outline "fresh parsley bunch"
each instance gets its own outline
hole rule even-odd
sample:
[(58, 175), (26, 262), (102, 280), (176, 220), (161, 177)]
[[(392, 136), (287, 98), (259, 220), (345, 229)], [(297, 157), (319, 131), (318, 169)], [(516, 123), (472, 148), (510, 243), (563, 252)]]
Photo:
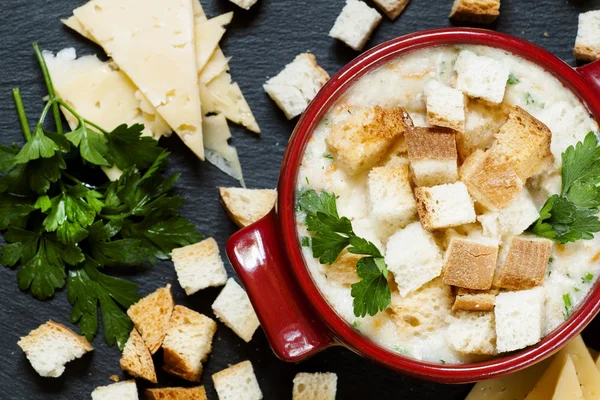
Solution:
[(595, 132), (589, 132), (583, 141), (567, 148), (562, 155), (562, 186), (561, 193), (551, 196), (542, 207), (539, 218), (529, 230), (534, 234), (551, 239), (558, 243), (564, 244), (582, 239), (589, 240), (593, 238), (593, 233), (600, 231), (600, 221), (597, 216), (600, 205), (600, 149)]
[(310, 189), (302, 192), (298, 198), (298, 209), (306, 213), (305, 223), (308, 231), (313, 233), (312, 238), (303, 241), (305, 245), (310, 245), (314, 257), (319, 259), (322, 264), (330, 264), (335, 262), (341, 252), (347, 248), (350, 253), (364, 255), (356, 264), (356, 271), (360, 281), (351, 286), (351, 292), (355, 317), (363, 317), (367, 314), (373, 316), (389, 307), (391, 300), (391, 293), (387, 281), (388, 271), (384, 258), (377, 247), (373, 243), (355, 235), (350, 219), (338, 215), (335, 194), (324, 191), (318, 193), (314, 190)]
[[(80, 324), (81, 333), (91, 341), (98, 330), (98, 305), (101, 311), (105, 341), (111, 346), (116, 342), (122, 350), (132, 328), (132, 323), (124, 310), (138, 300), (137, 284), (106, 274), (107, 267), (121, 268), (168, 258), (173, 248), (197, 242), (202, 237), (189, 222), (178, 213), (184, 199), (170, 193), (180, 175), (161, 176), (160, 172), (169, 154), (158, 146), (156, 140), (142, 136), (143, 125), (119, 126), (111, 131), (107, 131), (78, 114), (69, 104), (57, 96), (45, 63), (38, 46), (33, 44), (49, 94), (47, 102), (32, 133), (18, 88), (12, 91), (26, 143), (22, 146), (0, 146), (0, 226), (7, 244), (0, 251), (0, 261), (3, 265), (19, 269), (17, 276), (19, 288), (42, 300), (52, 297), (58, 289), (68, 286), (68, 299), (72, 305), (71, 322)], [(99, 167), (116, 167), (123, 172), (118, 180), (97, 185), (85, 181)], [(75, 130), (65, 133), (61, 122), (59, 105), (68, 110), (79, 122)], [(47, 115), (52, 109), (56, 131), (46, 129), (44, 123)]]

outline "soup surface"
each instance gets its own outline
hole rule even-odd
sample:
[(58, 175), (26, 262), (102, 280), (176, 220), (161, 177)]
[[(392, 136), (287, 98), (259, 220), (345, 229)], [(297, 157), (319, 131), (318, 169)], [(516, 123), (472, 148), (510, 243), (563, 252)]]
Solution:
[[(507, 317), (498, 315), (500, 300), (496, 297), (496, 307), (485, 311), (467, 311), (456, 305), (457, 294), (483, 294), (489, 299), (515, 290), (497, 286), (498, 265), (506, 262), (509, 244), (518, 235), (534, 243), (536, 238), (521, 233), (538, 218), (540, 209), (551, 195), (561, 192), (561, 155), (567, 148), (583, 140), (589, 132), (598, 132), (598, 125), (578, 98), (549, 73), (526, 60), (501, 50), (480, 46), (446, 46), (416, 51), (393, 60), (362, 77), (341, 97), (320, 122), (305, 150), (297, 183), (299, 194), (308, 190), (326, 191), (335, 195), (339, 215), (348, 218), (356, 235), (373, 243), (385, 257), (389, 270), (387, 278), (392, 299), (385, 310), (358, 318), (353, 306), (352, 285), (359, 280), (356, 274), (356, 257), (344, 250), (333, 263), (321, 263), (313, 254), (309, 239), (314, 233), (307, 230), (304, 211), (297, 212), (297, 228), (306, 264), (322, 294), (342, 318), (367, 337), (382, 346), (416, 359), (439, 363), (459, 363), (478, 360), (506, 351), (504, 332), (494, 325), (494, 320)], [(402, 215), (394, 178), (376, 187), (374, 172), (377, 168), (395, 165), (408, 165), (410, 187), (416, 194), (417, 180), (425, 179), (431, 171), (442, 171), (438, 160), (450, 158), (432, 154), (418, 170), (409, 158), (406, 134), (399, 134), (392, 140), (385, 142), (386, 149), (361, 164), (349, 165), (340, 147), (332, 146), (331, 134), (345, 124), (351, 124), (357, 112), (379, 106), (383, 109), (404, 109), (415, 127), (432, 127), (435, 118), (428, 118), (429, 99), (433, 103), (447, 100), (445, 91), (426, 93), (426, 85), (434, 80), (447, 88), (457, 88), (461, 78), (463, 87), (476, 86), (481, 77), (459, 76), (462, 71), (456, 60), (463, 51), (478, 61), (492, 61), (509, 73), (500, 103), (480, 98), (463, 89), (464, 99), (464, 123), (449, 135), (454, 135), (458, 149), (455, 162), (459, 177), (441, 178), (446, 184), (461, 184), (464, 161), (477, 151), (486, 152), (499, 141), (498, 134), (516, 106), (545, 125), (552, 133), (545, 164), (528, 173), (517, 171), (516, 175), (522, 178), (522, 190), (509, 204), (496, 207), (480, 200), (467, 185), (476, 216), (461, 224), (462, 208), (439, 210), (442, 219), (457, 219), (441, 228), (426, 226), (421, 211), (411, 207)], [(583, 300), (600, 274), (600, 234), (592, 239), (560, 244), (551, 241), (551, 249), (544, 261), (543, 280), (527, 285), (527, 292), (543, 291), (539, 318), (540, 334), (525, 344), (530, 346), (559, 326)], [(494, 285), (476, 291), (444, 283), (448, 275), (451, 240), (460, 238), (498, 250), (492, 256), (495, 268)], [(421, 248), (424, 235), (432, 239), (437, 249)], [(541, 254), (524, 252), (520, 263), (526, 264)], [(456, 116), (457, 109), (443, 104), (440, 112)], [(354, 143), (364, 153), (370, 152), (369, 143)], [(414, 258), (396, 265), (395, 257), (408, 257)], [(444, 202), (449, 195), (442, 191), (440, 199)], [(484, 71), (486, 67), (483, 63), (474, 71)], [(382, 202), (381, 197), (388, 199), (390, 209)], [(432, 268), (424, 267), (433, 263), (440, 266)]]

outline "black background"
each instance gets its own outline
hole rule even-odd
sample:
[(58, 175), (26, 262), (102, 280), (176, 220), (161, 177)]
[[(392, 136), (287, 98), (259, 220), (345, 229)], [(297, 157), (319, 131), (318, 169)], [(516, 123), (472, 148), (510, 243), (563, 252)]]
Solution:
[[(287, 121), (261, 88), (267, 78), (276, 74), (298, 54), (308, 50), (315, 54), (320, 65), (332, 74), (358, 54), (327, 35), (344, 4), (344, 0), (261, 0), (249, 11), (244, 11), (225, 0), (201, 0), (209, 17), (233, 10), (234, 19), (221, 45), (226, 55), (233, 57), (230, 63), (232, 76), (239, 83), (262, 129), (260, 138), (232, 124), (233, 141), (239, 152), (247, 185), (252, 188), (275, 187), (284, 150), (295, 121)], [(202, 382), (207, 388), (209, 399), (217, 399), (210, 376), (229, 365), (248, 359), (252, 361), (265, 399), (291, 399), (292, 378), (298, 372), (329, 371), (338, 373), (338, 399), (396, 398), (401, 399), (464, 399), (471, 385), (444, 385), (421, 381), (395, 374), (365, 360), (342, 348), (330, 349), (298, 365), (282, 363), (273, 355), (261, 330), (257, 331), (252, 341), (247, 345), (224, 325), (219, 324), (211, 358), (205, 366)], [(15, 271), (0, 267), (0, 399), (87, 399), (96, 386), (110, 384), (109, 376), (116, 374), (123, 377), (119, 367), (119, 350), (106, 345), (101, 335), (92, 342), (96, 351), (68, 365), (65, 374), (58, 379), (38, 377), (16, 344), (19, 338), (50, 318), (68, 325), (70, 309), (64, 290), (49, 301), (41, 302), (18, 290)], [(72, 0), (0, 0), (0, 137), (2, 143), (23, 142), (10, 94), (12, 87), (21, 87), (30, 118), (37, 117), (43, 105), (44, 85), (30, 45), (37, 40), (43, 49), (55, 51), (74, 46), (80, 55), (93, 53), (102, 54), (102, 50), (62, 26), (58, 19), (68, 17), (81, 2)], [(518, 36), (542, 46), (573, 65), (572, 49), (576, 35), (578, 13), (592, 9), (600, 9), (600, 0), (503, 0), (499, 19), (490, 28)], [(236, 229), (218, 203), (217, 185), (235, 186), (236, 182), (207, 163), (201, 163), (174, 136), (161, 143), (172, 151), (170, 171), (183, 173), (176, 190), (188, 198), (183, 213), (194, 222), (203, 234), (215, 237), (223, 251), (226, 240)], [(394, 23), (385, 18), (365, 48), (401, 35), (425, 29), (451, 26), (448, 16), (453, 0), (413, 0), (405, 11)], [(188, 298), (179, 286), (171, 263), (162, 263), (151, 269), (144, 269), (130, 278), (141, 285), (140, 293), (144, 295), (168, 283), (172, 283), (176, 303), (185, 305), (214, 318), (210, 306), (221, 289), (208, 289)], [(600, 320), (586, 330), (585, 337), (591, 345), (599, 346)], [(188, 385), (160, 371), (159, 382), (164, 385)], [(229, 275), (234, 275), (228, 264)]]

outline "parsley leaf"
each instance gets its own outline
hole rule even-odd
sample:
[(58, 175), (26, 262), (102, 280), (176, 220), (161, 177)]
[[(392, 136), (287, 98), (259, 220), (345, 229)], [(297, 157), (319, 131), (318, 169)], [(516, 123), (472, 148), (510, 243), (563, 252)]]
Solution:
[(60, 150), (60, 146), (47, 136), (41, 128), (37, 128), (34, 133), (31, 140), (27, 142), (19, 152), (14, 156), (13, 161), (16, 164), (24, 164), (32, 160), (36, 160), (40, 158), (49, 158), (55, 155), (56, 152)]
[(16, 146), (11, 147), (0, 145), (0, 173), (4, 173), (9, 171), (10, 169), (14, 167), (14, 159), (15, 155), (20, 151)]
[(95, 165), (104, 166), (112, 166), (106, 159), (108, 152), (107, 138), (89, 127), (84, 123), (80, 122), (76, 129), (66, 134), (65, 136), (74, 146), (78, 147), (82, 158)]
[(13, 225), (19, 226), (23, 225), (23, 219), (37, 208), (33, 205), (29, 204), (27, 200), (20, 197), (4, 193), (5, 194), (0, 194), (0, 229), (4, 230)]
[(351, 286), (351, 293), (353, 300), (354, 314), (358, 317), (363, 317), (368, 314), (374, 315), (388, 307), (391, 301), (391, 293), (388, 285), (387, 278), (388, 271), (383, 258), (363, 257), (357, 263), (357, 274), (361, 280)]
[(150, 167), (156, 158), (161, 154), (162, 150), (158, 145), (158, 141), (148, 136), (145, 137), (141, 136), (144, 126), (140, 124), (135, 124), (129, 127), (123, 124), (118, 126), (112, 131), (105, 135), (107, 142), (109, 158), (119, 169), (123, 170), (135, 166), (140, 170), (144, 170)]
[(515, 85), (519, 83), (520, 83), (520, 81), (517, 77), (517, 76), (512, 73), (510, 73), (509, 76), (507, 83), (509, 85)]

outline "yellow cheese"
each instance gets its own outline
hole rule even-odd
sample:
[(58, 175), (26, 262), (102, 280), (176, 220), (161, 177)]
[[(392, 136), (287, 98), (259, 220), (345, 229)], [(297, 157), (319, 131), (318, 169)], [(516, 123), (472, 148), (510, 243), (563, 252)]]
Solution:
[(577, 372), (570, 356), (567, 356), (557, 382), (554, 394), (551, 400), (583, 400), (584, 398), (577, 376)]
[(598, 351), (597, 351), (594, 349), (590, 347), (588, 347), (588, 351), (590, 352), (591, 357), (595, 360), (598, 356)]
[(195, 23), (195, 30), (196, 62), (198, 71), (202, 71), (217, 47), (219, 42), (225, 33), (226, 31), (225, 26), (231, 22), (233, 16), (233, 12), (229, 12), (204, 22)]
[(585, 400), (596, 400), (600, 399), (600, 372), (596, 367), (592, 358), (581, 336), (579, 335), (568, 343), (566, 347), (559, 352), (559, 356), (566, 358), (567, 355), (571, 357), (577, 371), (577, 375), (582, 389)]
[(229, 66), (228, 63), (230, 59), (229, 57), (226, 57), (219, 47), (217, 47), (203, 69), (200, 72), (199, 76), (199, 80), (201, 84), (206, 84), (211, 81), (218, 76), (229, 70)]
[(557, 354), (553, 359), (550, 365), (539, 380), (535, 385), (532, 391), (526, 396), (525, 400), (551, 400), (554, 394), (555, 389), (562, 370), (565, 363), (565, 357), (561, 357)]
[(205, 150), (206, 160), (227, 174), (240, 181), (241, 185), (245, 188), (241, 167), (236, 149), (228, 144), (228, 140), (232, 137), (224, 116), (220, 114), (211, 116), (205, 117), (203, 121), (203, 129)]
[(202, 118), (198, 84), (198, 74), (196, 62), (192, 4), (192, 0), (92, 0), (86, 4), (74, 10), (74, 15), (84, 28), (127, 75), (155, 108), (158, 113), (182, 139), (187, 146), (200, 158), (204, 159), (204, 150), (202, 142)]
[(600, 355), (598, 355), (596, 359), (596, 366), (599, 371), (600, 371)]
[(61, 19), (61, 22), (66, 26), (83, 36), (89, 40), (96, 42), (95, 41), (95, 40), (85, 29), (75, 17), (76, 16), (72, 16), (67, 19)]
[(192, 7), (194, 19), (194, 23), (206, 21), (207, 19), (206, 15), (200, 2), (200, 0), (192, 0)]

